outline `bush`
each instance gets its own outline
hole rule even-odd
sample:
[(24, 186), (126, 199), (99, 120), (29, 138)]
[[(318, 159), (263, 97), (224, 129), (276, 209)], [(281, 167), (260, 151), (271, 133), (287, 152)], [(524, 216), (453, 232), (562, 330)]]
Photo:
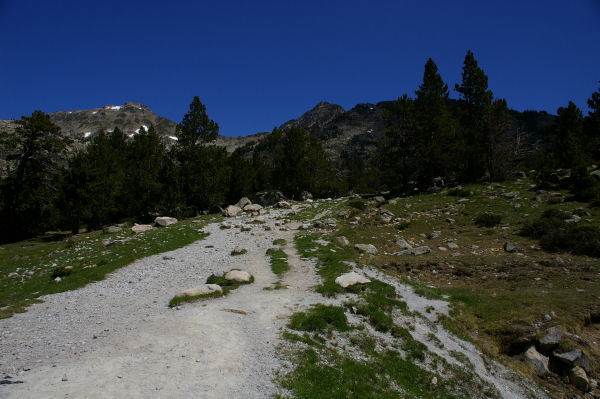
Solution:
[(367, 200), (360, 198), (356, 198), (349, 201), (348, 202), (348, 206), (363, 211), (366, 209)]
[(571, 215), (567, 213), (556, 209), (549, 209), (543, 213), (540, 218), (525, 225), (521, 231), (522, 235), (539, 239), (541, 247), (545, 250), (551, 252), (558, 252), (563, 251), (578, 255), (586, 255), (596, 257), (600, 257), (600, 228), (589, 225), (568, 224), (564, 221)]
[(449, 190), (448, 193), (449, 196), (460, 197), (467, 197), (471, 195), (471, 191), (461, 187), (456, 187)]
[(501, 223), (502, 217), (501, 215), (491, 213), (487, 212), (484, 212), (476, 217), (475, 220), (475, 224), (479, 226), (480, 227), (493, 227)]
[(308, 311), (295, 313), (292, 317), (290, 322), (289, 327), (295, 330), (304, 331), (320, 331), (331, 330), (346, 331), (350, 329), (350, 327), (347, 323), (347, 318), (342, 307), (330, 306), (320, 304), (315, 306)]

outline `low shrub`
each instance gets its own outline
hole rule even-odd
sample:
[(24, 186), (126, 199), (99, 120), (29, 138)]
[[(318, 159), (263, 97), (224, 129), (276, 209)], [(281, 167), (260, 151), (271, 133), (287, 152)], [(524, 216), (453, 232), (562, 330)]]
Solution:
[(568, 252), (578, 255), (586, 255), (596, 257), (600, 257), (600, 228), (590, 225), (573, 223), (569, 224), (564, 221), (569, 218), (570, 214), (566, 212), (555, 209), (549, 209), (543, 213), (541, 217), (524, 225), (521, 231), (521, 235), (532, 237), (540, 240), (540, 244), (543, 249), (549, 252)]
[(367, 205), (367, 201), (365, 199), (359, 198), (354, 198), (356, 199), (349, 200), (347, 204), (351, 207), (359, 210), (363, 211), (365, 210)]
[(501, 215), (500, 215), (488, 212), (484, 212), (476, 217), (475, 220), (475, 224), (480, 227), (492, 227), (496, 226), (501, 223), (502, 217)]

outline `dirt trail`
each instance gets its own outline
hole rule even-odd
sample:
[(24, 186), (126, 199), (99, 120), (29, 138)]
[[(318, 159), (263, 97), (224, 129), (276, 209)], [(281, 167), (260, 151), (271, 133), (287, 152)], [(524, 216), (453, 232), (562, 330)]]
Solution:
[[(217, 224), (206, 226), (210, 236), (186, 247), (140, 260), (109, 275), (106, 280), (91, 284), (81, 289), (45, 297), (44, 303), (31, 306), (27, 312), (5, 320), (0, 320), (0, 370), (25, 383), (0, 387), (0, 397), (145, 397), (267, 398), (278, 391), (271, 379), (282, 365), (275, 353), (280, 328), (285, 324), (287, 315), (320, 300), (320, 296), (310, 292), (309, 287), (318, 283), (313, 266), (298, 257), (293, 245), (293, 231), (279, 231), (274, 219), (283, 211), (272, 211), (266, 221), (273, 231), (266, 231), (262, 225), (254, 225), (251, 232), (241, 232), (236, 228), (221, 230)], [(255, 283), (243, 286), (223, 298), (183, 305), (178, 311), (167, 307), (170, 298), (179, 291), (199, 285), (212, 273), (221, 273), (237, 267), (255, 275)], [(265, 252), (276, 238), (286, 238), (291, 269), (281, 281), (290, 288), (277, 290), (263, 290), (279, 279), (271, 271)], [(241, 256), (229, 256), (234, 247), (246, 248), (248, 253)], [(235, 313), (224, 309), (242, 310), (248, 314)], [(244, 219), (229, 219), (234, 224)]]

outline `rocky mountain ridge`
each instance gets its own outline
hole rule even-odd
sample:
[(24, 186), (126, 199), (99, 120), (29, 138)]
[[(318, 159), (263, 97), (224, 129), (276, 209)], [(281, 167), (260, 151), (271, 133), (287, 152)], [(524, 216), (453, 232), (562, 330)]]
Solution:
[[(326, 153), (332, 160), (338, 160), (343, 157), (365, 158), (376, 149), (377, 140), (382, 137), (386, 128), (384, 113), (393, 106), (393, 101), (383, 101), (376, 104), (359, 104), (347, 111), (339, 105), (321, 101), (313, 108), (295, 119), (283, 123), (280, 127), (284, 131), (296, 126), (310, 132), (320, 138)], [(142, 128), (146, 129), (152, 124), (164, 139), (165, 145), (170, 146), (176, 142), (176, 123), (155, 113), (148, 106), (135, 102), (128, 102), (121, 105), (108, 105), (87, 110), (60, 111), (49, 114), (52, 121), (61, 128), (62, 133), (73, 140), (72, 151), (81, 148), (100, 130), (111, 132), (116, 126), (131, 138)], [(528, 111), (522, 112), (512, 111), (514, 130), (519, 133), (518, 139), (524, 146), (533, 147), (542, 139), (548, 125), (554, 117), (544, 112)], [(249, 156), (253, 150), (269, 132), (264, 132), (240, 137), (228, 137), (220, 135), (214, 143), (226, 147), (228, 152), (239, 151), (244, 155)], [(0, 131), (12, 131), (16, 126), (16, 120), (0, 120)]]

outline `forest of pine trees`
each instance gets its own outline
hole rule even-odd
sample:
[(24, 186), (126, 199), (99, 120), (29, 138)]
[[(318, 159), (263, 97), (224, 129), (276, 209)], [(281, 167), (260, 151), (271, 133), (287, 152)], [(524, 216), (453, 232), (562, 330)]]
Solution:
[[(0, 183), (0, 214), (3, 224), (0, 241), (14, 241), (34, 236), (49, 230), (66, 229), (76, 232), (81, 228), (98, 229), (107, 224), (125, 220), (148, 221), (159, 215), (186, 217), (217, 210), (224, 205), (263, 190), (279, 190), (291, 198), (298, 198), (305, 190), (317, 197), (345, 195), (351, 192), (379, 191), (384, 190), (400, 195), (422, 192), (435, 185), (440, 178), (448, 184), (466, 184), (481, 181), (496, 181), (505, 179), (523, 165), (512, 146), (514, 133), (507, 101), (495, 97), (488, 86), (488, 78), (477, 62), (472, 52), (468, 51), (465, 57), (461, 83), (454, 88), (459, 97), (458, 102), (449, 100), (450, 92), (432, 58), (426, 61), (422, 81), (412, 98), (406, 94), (399, 97), (385, 115), (387, 128), (372, 159), (346, 157), (342, 163), (334, 163), (326, 157), (318, 137), (297, 127), (285, 130), (274, 129), (249, 157), (236, 152), (228, 154), (224, 148), (211, 144), (219, 132), (219, 125), (210, 119), (200, 99), (195, 97), (177, 129), (178, 142), (168, 150), (154, 126), (129, 138), (116, 127), (112, 133), (99, 132), (85, 148), (67, 159), (64, 150), (69, 143), (45, 113), (36, 111), (20, 120), (15, 133), (1, 133), (0, 144), (3, 153), (16, 165)], [(572, 101), (558, 109), (555, 123), (551, 126), (544, 150), (535, 155), (540, 186), (556, 184), (552, 172), (558, 168), (570, 168), (572, 172), (568, 185), (579, 199), (600, 203), (600, 185), (588, 172), (588, 165), (600, 159), (600, 89), (588, 99), (589, 112), (586, 116)]]

